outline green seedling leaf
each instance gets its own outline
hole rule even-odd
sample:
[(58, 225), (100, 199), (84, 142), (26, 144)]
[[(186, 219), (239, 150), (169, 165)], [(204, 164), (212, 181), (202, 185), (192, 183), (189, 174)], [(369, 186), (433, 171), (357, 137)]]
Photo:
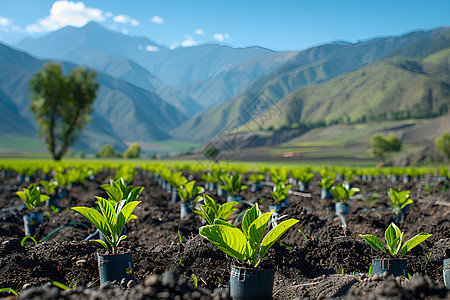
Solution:
[(180, 230), (178, 230), (178, 236), (180, 244), (182, 244), (182, 239)]
[(409, 240), (405, 242), (401, 249), (401, 257), (405, 256), (404, 255), (415, 247), (422, 242), (431, 236), (432, 236), (432, 234), (420, 233)]
[(110, 250), (107, 244), (103, 241), (99, 239), (95, 239), (97, 240), (89, 240), (90, 243), (97, 245), (97, 246), (102, 247), (108, 251)]
[(260, 260), (261, 259), (265, 256), (267, 252), (278, 239), (290, 228), (297, 223), (298, 223), (298, 220), (293, 219), (289, 219), (282, 222), (272, 229), (264, 238), (261, 244), (260, 256)]
[(244, 234), (237, 228), (233, 228), (229, 226), (221, 225), (217, 224), (215, 225), (210, 225), (204, 226), (199, 228), (199, 233), (206, 238), (224, 252), (232, 257), (242, 261), (246, 261), (246, 246), (247, 240)]
[(55, 281), (50, 282), (57, 287), (58, 287), (63, 290), (70, 290), (70, 288), (66, 285), (62, 283)]
[(192, 274), (191, 277), (193, 280), (195, 288), (198, 288), (198, 280), (196, 275), (194, 274)]
[(377, 237), (373, 235), (360, 235), (362, 234), (358, 235), (363, 238), (371, 247), (377, 251), (379, 251), (386, 252), (385, 248), (380, 239)]

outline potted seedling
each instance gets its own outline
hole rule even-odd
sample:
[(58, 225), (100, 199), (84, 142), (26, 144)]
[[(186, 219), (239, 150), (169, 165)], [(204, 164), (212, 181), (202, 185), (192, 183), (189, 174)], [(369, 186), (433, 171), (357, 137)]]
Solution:
[[(139, 196), (145, 187), (141, 187), (143, 186), (138, 187), (134, 187), (130, 185), (127, 186), (122, 176), (121, 178), (114, 180), (110, 178), (110, 184), (104, 184), (100, 186), (108, 195), (108, 201), (113, 205), (118, 204), (121, 200), (125, 200), (125, 205), (132, 201), (136, 201)], [(105, 242), (105, 237), (100, 231), (100, 239)], [(128, 229), (124, 226), (122, 234), (126, 234)]]
[(262, 213), (256, 203), (251, 209), (247, 210), (243, 218), (242, 225), (242, 230), (231, 224), (219, 219), (214, 220), (214, 225), (207, 225), (200, 228), (199, 233), (213, 244), (230, 256), (239, 262), (231, 264), (230, 283), (230, 294), (233, 299), (271, 299), (274, 275), (274, 269), (265, 269), (259, 268), (261, 261), (275, 242), (290, 228), (299, 221), (294, 219), (285, 220), (271, 230), (264, 236), (267, 225), (273, 212)]
[(202, 180), (205, 181), (205, 190), (209, 191), (213, 191), (215, 186), (214, 185), (214, 176), (210, 173), (212, 172), (208, 172), (201, 175)]
[(21, 191), (15, 192), (25, 203), (27, 207), (31, 212), (23, 216), (25, 233), (26, 236), (30, 236), (34, 235), (35, 230), (37, 226), (43, 223), (43, 216), (42, 212), (36, 212), (34, 211), (37, 205), (45, 201), (51, 197), (40, 193), (39, 187), (34, 183), (25, 188)]
[(179, 199), (178, 191), (177, 188), (187, 183), (188, 182), (187, 178), (182, 175), (182, 172), (175, 172), (177, 173), (172, 173), (170, 177), (168, 177), (168, 181), (170, 185), (174, 187), (172, 190), (172, 195), (171, 199), (172, 203), (176, 203)]
[(68, 197), (68, 191), (70, 184), (69, 179), (67, 175), (61, 172), (59, 173), (58, 173), (54, 176), (54, 180), (58, 183), (59, 187), (58, 188), (58, 195), (59, 199), (64, 199)]
[(104, 198), (96, 197), (100, 212), (93, 208), (85, 207), (72, 207), (72, 209), (80, 213), (94, 225), (105, 237), (105, 241), (98, 240), (89, 241), (105, 249), (108, 253), (104, 254), (98, 253), (98, 262), (101, 285), (109, 281), (120, 281), (124, 278), (127, 280), (134, 280), (132, 265), (132, 256), (130, 252), (126, 253), (119, 253), (118, 249), (121, 242), (128, 237), (122, 234), (123, 229), (129, 221), (137, 218), (132, 212), (141, 201), (131, 201), (126, 204), (126, 200), (122, 200), (114, 205)]
[(182, 184), (178, 186), (176, 186), (178, 193), (179, 196), (181, 200), (180, 207), (180, 219), (184, 218), (185, 216), (191, 212), (191, 201), (192, 201), (200, 194), (204, 193), (204, 188), (200, 186), (195, 186), (195, 181), (189, 181), (183, 176), (181, 176), (182, 181), (181, 179)]
[(321, 191), (321, 199), (333, 198), (333, 195), (330, 190), (334, 183), (334, 178), (332, 177), (325, 177), (320, 180)]
[(265, 177), (263, 174), (251, 174), (250, 179), (251, 183), (252, 182), (251, 186), (251, 190), (252, 192), (261, 191), (262, 187), (261, 182), (262, 181), (266, 178)]
[(310, 181), (314, 178), (314, 174), (312, 173), (300, 171), (294, 174), (294, 178), (298, 180), (299, 191), (302, 192), (308, 191), (309, 189), (309, 185)]
[(406, 241), (402, 246), (403, 232), (393, 223), (391, 223), (385, 232), (385, 238), (387, 246), (387, 250), (379, 238), (373, 235), (358, 235), (362, 238), (375, 250), (385, 253), (392, 257), (387, 259), (382, 258), (373, 260), (372, 265), (372, 274), (382, 274), (386, 271), (389, 275), (400, 276), (406, 276), (407, 259), (403, 259), (404, 255), (429, 237), (431, 236), (431, 234), (421, 233)]
[(200, 204), (200, 209), (197, 209), (193, 206), (191, 206), (191, 210), (195, 213), (203, 217), (204, 220), (210, 225), (214, 225), (214, 219), (218, 219), (226, 221), (231, 214), (238, 210), (234, 207), (239, 203), (234, 201), (225, 203), (222, 205), (218, 205), (212, 197), (205, 195), (199, 198), (195, 201), (200, 202), (202, 201), (206, 204)]
[(49, 197), (50, 198), (46, 200), (46, 206), (50, 208), (53, 208), (59, 211), (59, 202), (60, 200), (56, 193), (57, 190), (59, 185), (57, 181), (53, 181), (49, 182), (44, 180), (40, 180), (40, 185), (45, 189), (46, 193)]
[(227, 200), (227, 202), (231, 202), (234, 201), (238, 202), (242, 201), (242, 197), (240, 196), (239, 195), (240, 191), (244, 190), (248, 187), (244, 185), (241, 185), (241, 176), (236, 174), (234, 175), (225, 176), (221, 176), (221, 179), (223, 184), (220, 188), (224, 190), (228, 193)]
[(409, 209), (409, 205), (415, 202), (409, 197), (410, 193), (410, 191), (409, 190), (401, 191), (401, 187), (400, 186), (397, 190), (390, 188), (388, 192), (389, 197), (391, 201), (391, 207), (394, 215), (393, 220), (394, 218), (394, 222), (403, 222), (405, 217), (405, 215)]
[(288, 196), (289, 192), (292, 187), (292, 185), (287, 185), (280, 183), (273, 187), (273, 189), (271, 192), (272, 196), (276, 203), (277, 204), (269, 206), (269, 210), (273, 210), (274, 209), (276, 213), (277, 213), (289, 205), (289, 200)]
[(337, 200), (333, 201), (335, 202), (335, 209), (336, 213), (343, 214), (348, 214), (349, 212), (349, 206), (347, 202), (350, 197), (354, 194), (360, 191), (360, 189), (355, 187), (349, 188), (349, 186), (342, 183), (340, 183), (340, 184), (331, 188), (330, 192), (334, 195)]
[(287, 177), (287, 168), (283, 167), (284, 168), (271, 168), (270, 171), (270, 178), (271, 180), (275, 185), (280, 184), (286, 184), (288, 180)]

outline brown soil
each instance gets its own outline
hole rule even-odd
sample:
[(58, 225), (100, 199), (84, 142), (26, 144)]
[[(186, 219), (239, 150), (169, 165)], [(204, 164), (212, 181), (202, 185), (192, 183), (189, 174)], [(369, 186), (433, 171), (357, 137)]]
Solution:
[[(38, 208), (49, 215), (44, 217), (44, 224), (37, 228), (35, 238), (42, 239), (60, 226), (74, 222), (85, 223), (89, 229), (81, 225), (67, 226), (58, 231), (49, 239), (35, 246), (21, 247), (20, 241), (24, 235), (22, 217), (26, 209), (0, 212), (0, 288), (12, 288), (22, 293), (19, 299), (44, 298), (111, 299), (176, 298), (177, 294), (190, 298), (206, 299), (214, 296), (225, 298), (230, 276), (231, 259), (206, 240), (198, 236), (198, 228), (204, 224), (199, 216), (192, 214), (180, 221), (179, 203), (171, 203), (170, 194), (157, 185), (156, 181), (140, 170), (131, 185), (145, 187), (139, 199), (143, 202), (134, 210), (138, 218), (127, 224), (128, 236), (122, 251), (132, 251), (136, 286), (128, 290), (114, 285), (99, 289), (96, 248), (84, 239), (95, 230), (84, 217), (68, 208), (72, 206), (92, 206), (95, 200), (94, 196), (107, 196), (98, 185), (107, 183), (114, 174), (105, 168), (95, 178), (71, 189), (67, 198), (61, 201), (62, 212), (54, 214), (44, 207)], [(421, 232), (432, 233), (431, 237), (407, 254), (409, 274), (419, 273), (410, 279), (400, 278), (366, 277), (373, 256), (379, 256), (357, 235), (372, 234), (381, 237), (392, 220), (392, 214), (389, 210), (386, 192), (390, 187), (397, 187), (401, 183), (384, 180), (370, 181), (354, 181), (353, 185), (361, 188), (360, 195), (350, 200), (351, 212), (345, 218), (348, 227), (343, 228), (339, 219), (335, 216), (332, 200), (321, 200), (319, 194), (318, 177), (311, 182), (312, 194), (290, 195), (290, 206), (280, 214), (298, 219), (299, 223), (287, 232), (279, 242), (274, 245), (262, 265), (273, 265), (276, 270), (273, 299), (287, 299), (308, 297), (312, 299), (328, 298), (371, 299), (382, 297), (386, 299), (435, 299), (450, 298), (450, 293), (443, 287), (442, 260), (450, 257), (450, 196), (449, 183), (439, 183), (429, 194), (421, 189), (425, 181), (402, 184), (403, 189), (410, 189), (412, 198), (421, 200), (413, 204), (404, 221), (398, 224), (406, 240)], [(0, 178), (0, 207), (4, 209), (20, 205), (21, 201), (14, 193), (28, 184), (18, 184), (16, 177), (13, 173), (9, 178)], [(266, 212), (272, 203), (269, 186), (265, 186), (261, 192), (252, 193), (249, 188), (241, 193), (245, 200), (259, 203), (262, 210)], [(45, 283), (51, 281), (57, 281), (78, 289), (63, 292)], [(380, 196), (373, 208), (367, 209), (364, 200), (373, 194)], [(220, 203), (227, 201), (215, 192), (206, 192)], [(193, 287), (192, 273), (198, 278), (199, 290)], [(240, 203), (238, 212), (245, 210), (246, 206)], [(182, 233), (182, 243), (179, 242), (178, 232)], [(233, 222), (239, 213), (235, 213), (231, 218)], [(201, 174), (192, 174), (199, 180)], [(307, 239), (299, 232), (301, 228)], [(33, 182), (38, 182), (40, 178), (34, 178)]]

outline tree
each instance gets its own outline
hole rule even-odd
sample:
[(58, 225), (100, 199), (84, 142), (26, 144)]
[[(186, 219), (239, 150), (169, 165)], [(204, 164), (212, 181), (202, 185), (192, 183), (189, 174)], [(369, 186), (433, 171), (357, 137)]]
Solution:
[(105, 158), (111, 158), (115, 156), (115, 152), (113, 147), (111, 145), (107, 144), (106, 144), (98, 151), (96, 156), (98, 157)]
[(204, 149), (203, 154), (209, 159), (216, 160), (217, 156), (219, 155), (220, 151), (218, 148), (211, 144)]
[(29, 83), (30, 89), (30, 93), (29, 97), (31, 101), (30, 109), (34, 114), (40, 127), (40, 136), (43, 137), (54, 160), (60, 160), (67, 151), (68, 147), (74, 142), (77, 135), (90, 122), (90, 113), (92, 109), (92, 104), (96, 97), (98, 88), (98, 84), (96, 80), (97, 72), (88, 69), (74, 68), (67, 76), (62, 73), (61, 65), (57, 63), (48, 63), (37, 73), (32, 78)]
[(443, 135), (435, 140), (435, 145), (438, 150), (443, 154), (447, 161), (448, 162), (450, 163), (450, 133), (444, 133)]
[(391, 152), (397, 152), (401, 150), (402, 144), (400, 140), (394, 135), (393, 134), (389, 137), (386, 137), (380, 134), (378, 134), (371, 137), (371, 141), (372, 153), (383, 161), (384, 161), (385, 157), (385, 154)]
[(124, 153), (123, 156), (125, 158), (139, 158), (140, 153), (141, 149), (141, 148), (138, 143), (132, 143)]

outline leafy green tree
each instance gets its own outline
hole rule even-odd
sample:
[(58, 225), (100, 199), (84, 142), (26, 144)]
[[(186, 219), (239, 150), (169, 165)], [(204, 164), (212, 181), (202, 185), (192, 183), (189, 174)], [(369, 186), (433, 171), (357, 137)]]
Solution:
[(141, 150), (141, 148), (138, 143), (134, 143), (130, 145), (124, 153), (123, 156), (125, 158), (139, 158)]
[(450, 162), (450, 133), (444, 133), (443, 135), (435, 140), (435, 145), (438, 150), (443, 154), (449, 164)]
[(220, 151), (218, 148), (213, 145), (209, 145), (204, 149), (203, 154), (209, 159), (217, 160), (216, 159), (218, 155), (219, 155)]
[(106, 143), (97, 153), (97, 157), (104, 158), (111, 158), (115, 156), (115, 152), (113, 147), (111, 145), (107, 144)]
[(92, 109), (92, 105), (97, 95), (97, 91), (99, 86), (96, 80), (97, 72), (87, 69), (75, 68), (67, 75), (63, 74), (60, 63), (48, 63), (38, 72), (33, 76), (29, 83), (30, 89), (30, 93), (29, 97), (31, 101), (30, 109), (34, 114), (40, 127), (40, 135), (44, 138), (50, 152), (54, 160), (59, 161), (66, 153), (70, 145), (74, 142), (77, 135), (90, 122), (90, 113)]
[(391, 136), (387, 137), (384, 136), (380, 134), (378, 134), (371, 137), (371, 141), (372, 153), (383, 161), (384, 161), (385, 157), (386, 154), (392, 152), (397, 152), (401, 150), (402, 144), (400, 140), (396, 136), (392, 134)]

